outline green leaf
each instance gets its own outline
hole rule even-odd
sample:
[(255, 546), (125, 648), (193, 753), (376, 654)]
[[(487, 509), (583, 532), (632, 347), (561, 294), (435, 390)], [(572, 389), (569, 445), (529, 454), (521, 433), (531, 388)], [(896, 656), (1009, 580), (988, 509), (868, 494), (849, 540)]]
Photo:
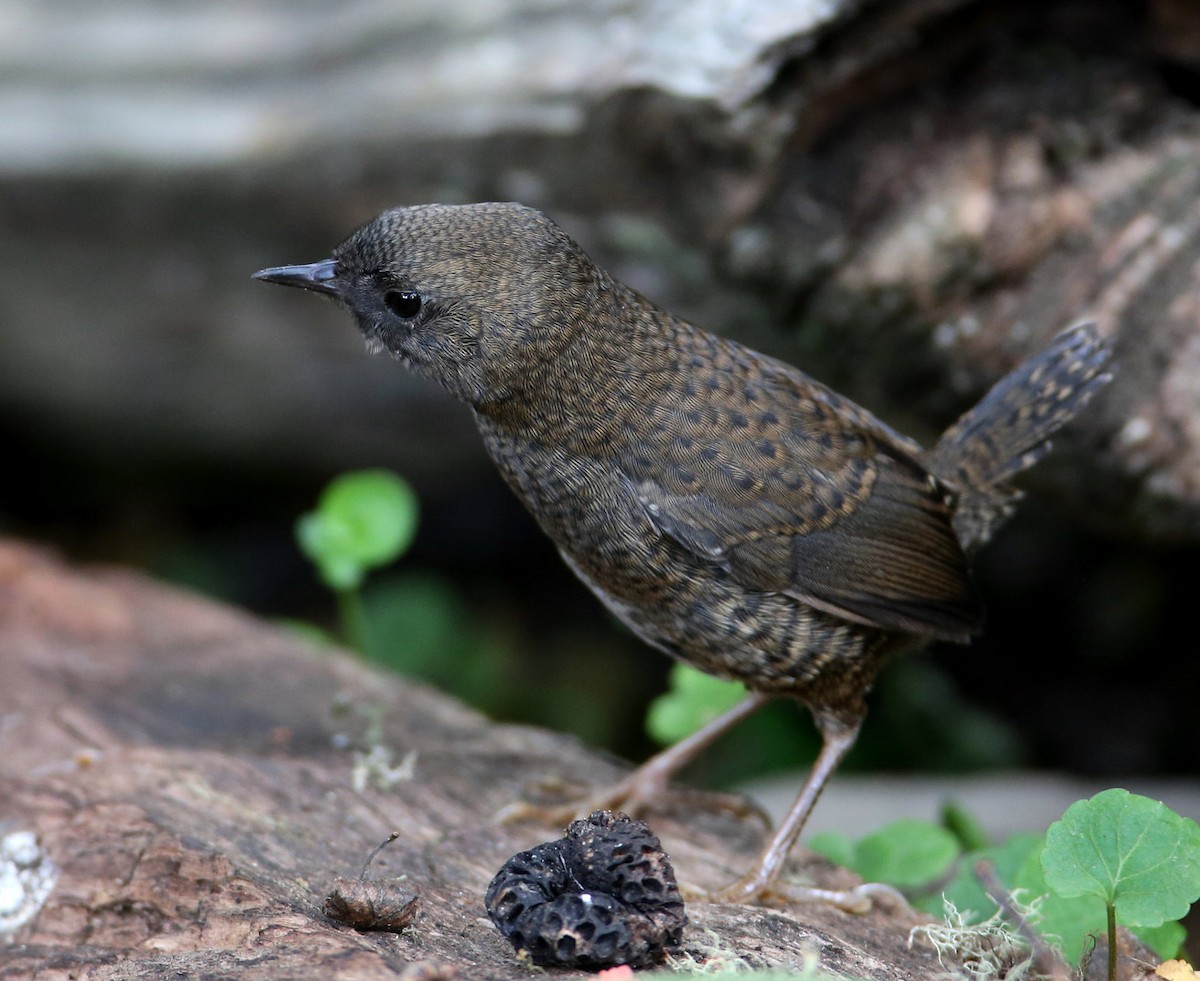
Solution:
[(371, 651), (373, 659), (404, 675), (424, 680), (485, 710), (502, 707), (509, 685), (506, 668), (512, 664), (512, 654), (502, 637), (491, 631), (475, 616), (451, 582), (428, 572), (405, 571), (383, 574), (374, 578), (364, 589), (364, 610), (373, 638), (378, 638)]
[(1094, 896), (1065, 897), (1053, 891), (1047, 884), (1042, 861), (1044, 846), (1030, 852), (1013, 879), (1013, 887), (1026, 902), (1040, 898), (1038, 908), (1039, 918), (1034, 925), (1052, 945), (1058, 947), (1069, 963), (1077, 964), (1081, 961), (1084, 951), (1091, 948), (1091, 935), (1106, 933), (1107, 917), (1105, 904)]
[(1089, 800), (1076, 802), (1049, 828), (1041, 861), (1047, 885), (1062, 898), (1091, 896), (1116, 907), (1118, 921), (1127, 925), (1154, 927), (1183, 917), (1200, 894), (1200, 826), (1158, 802), (1118, 789), (1104, 791)]
[(827, 858), (838, 865), (853, 868), (855, 859), (855, 844), (849, 836), (836, 832), (823, 832), (812, 836), (806, 845), (813, 851)]
[(853, 868), (869, 882), (884, 882), (899, 887), (919, 886), (933, 881), (945, 874), (959, 853), (957, 841), (953, 835), (940, 826), (927, 822), (901, 818), (862, 839), (856, 847)]
[(853, 869), (869, 882), (880, 882), (899, 887), (911, 887), (928, 884), (945, 874), (959, 853), (956, 838), (943, 828), (928, 822), (902, 818), (855, 842), (840, 833), (828, 832), (814, 836), (808, 846), (833, 861)]
[(956, 839), (963, 850), (968, 852), (981, 851), (989, 846), (988, 836), (977, 818), (963, 806), (954, 801), (946, 801), (941, 808), (941, 823)]
[(323, 581), (332, 589), (341, 591), (359, 587), (367, 570), (392, 562), (409, 547), (416, 531), (418, 508), (416, 496), (409, 485), (395, 474), (384, 470), (365, 470), (345, 474), (332, 481), (322, 494), (315, 511), (304, 515), (297, 521), (296, 534), (300, 548), (317, 566)]
[(1145, 943), (1164, 961), (1178, 957), (1188, 934), (1182, 923), (1169, 922), (1156, 927), (1130, 927), (1131, 931), (1135, 934)]
[(746, 693), (744, 686), (739, 683), (713, 677), (681, 663), (676, 663), (672, 667), (669, 677), (669, 691), (652, 701), (647, 713), (646, 726), (648, 734), (661, 745), (669, 745), (691, 734), (742, 700)]
[[(1010, 891), (1018, 887), (1018, 872), (1032, 855), (1036, 864), (1043, 842), (1043, 835), (1035, 833), (1020, 833), (1012, 836), (1002, 844), (971, 852), (962, 858), (955, 876), (939, 896), (930, 897), (919, 902), (919, 907), (934, 915), (940, 914), (944, 908), (943, 897), (951, 902), (970, 924), (983, 922), (996, 911), (996, 904), (982, 887), (975, 873), (975, 864), (983, 859), (990, 863), (997, 878)], [(1026, 889), (1025, 899), (1030, 898), (1030, 890)]]

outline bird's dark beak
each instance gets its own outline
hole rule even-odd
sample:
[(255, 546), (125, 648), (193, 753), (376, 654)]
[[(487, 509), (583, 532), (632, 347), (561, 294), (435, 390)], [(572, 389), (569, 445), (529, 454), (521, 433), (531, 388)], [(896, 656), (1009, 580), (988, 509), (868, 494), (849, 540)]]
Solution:
[(326, 259), (312, 264), (276, 267), (260, 270), (253, 275), (254, 279), (305, 289), (337, 296), (342, 292), (336, 279), (336, 268), (334, 259)]

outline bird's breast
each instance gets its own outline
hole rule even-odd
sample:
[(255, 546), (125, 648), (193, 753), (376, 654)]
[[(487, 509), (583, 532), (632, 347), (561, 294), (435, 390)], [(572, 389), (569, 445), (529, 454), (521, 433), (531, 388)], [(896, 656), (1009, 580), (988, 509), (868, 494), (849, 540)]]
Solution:
[(583, 579), (599, 591), (651, 602), (665, 565), (669, 560), (668, 546), (638, 500), (636, 489), (610, 457), (583, 453), (562, 444), (550, 444), (528, 434), (509, 431), (481, 417), (480, 428), (488, 451), (506, 482)]

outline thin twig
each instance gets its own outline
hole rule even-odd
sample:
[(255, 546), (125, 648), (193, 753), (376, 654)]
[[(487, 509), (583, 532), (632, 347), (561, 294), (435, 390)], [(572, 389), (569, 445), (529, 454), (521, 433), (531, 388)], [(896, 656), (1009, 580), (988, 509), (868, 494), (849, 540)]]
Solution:
[(1011, 895), (996, 874), (992, 862), (981, 858), (973, 866), (974, 873), (986, 893), (998, 906), (1004, 915), (1016, 928), (1029, 945), (1033, 953), (1033, 967), (1036, 972), (1056, 981), (1070, 981), (1072, 974), (1069, 966), (1055, 950), (1047, 944), (1012, 901)]

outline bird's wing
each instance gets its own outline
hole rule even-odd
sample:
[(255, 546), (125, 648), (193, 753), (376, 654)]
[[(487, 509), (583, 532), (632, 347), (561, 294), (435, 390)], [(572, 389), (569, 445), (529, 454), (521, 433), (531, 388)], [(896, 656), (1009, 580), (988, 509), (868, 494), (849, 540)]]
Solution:
[(948, 489), (925, 471), (919, 460), (920, 448), (853, 404), (783, 364), (764, 359), (753, 379), (722, 382), (730, 389), (721, 399), (686, 402), (660, 413), (653, 441), (633, 441), (620, 464), (655, 528), (704, 561), (723, 568), (747, 589), (787, 593), (823, 611), (872, 627), (961, 641), (980, 628), (981, 608), (951, 523), (953, 503)]

